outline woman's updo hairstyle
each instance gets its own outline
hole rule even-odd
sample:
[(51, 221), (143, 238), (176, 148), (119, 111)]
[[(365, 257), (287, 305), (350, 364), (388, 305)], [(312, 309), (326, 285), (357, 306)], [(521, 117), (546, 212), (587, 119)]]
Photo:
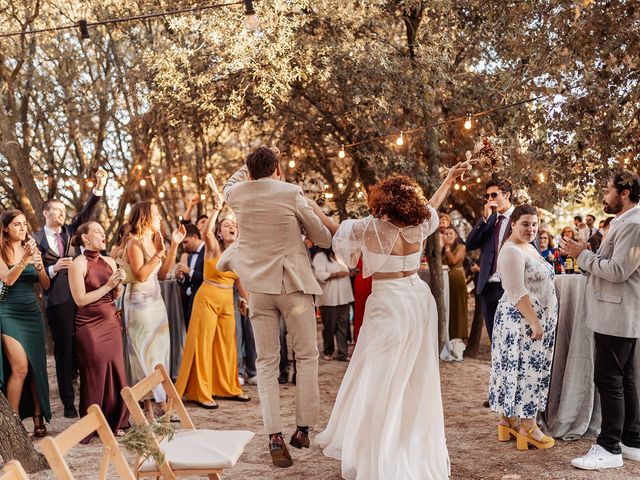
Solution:
[(72, 246), (77, 247), (83, 247), (84, 243), (82, 239), (82, 235), (86, 235), (89, 231), (91, 224), (96, 223), (95, 221), (88, 221), (79, 226), (75, 233), (70, 242)]
[(413, 180), (406, 176), (400, 175), (396, 175), (385, 178), (371, 187), (369, 193), (369, 199), (368, 203), (374, 217), (380, 218), (386, 215), (391, 219), (401, 222), (405, 225), (418, 225), (430, 218), (430, 213), (426, 205), (426, 201), (418, 196), (417, 189), (417, 185)]

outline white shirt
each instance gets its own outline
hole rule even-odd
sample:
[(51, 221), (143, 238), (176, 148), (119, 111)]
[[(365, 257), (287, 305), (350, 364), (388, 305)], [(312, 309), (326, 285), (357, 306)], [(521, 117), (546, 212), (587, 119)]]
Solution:
[[(502, 221), (500, 226), (500, 230), (498, 240), (498, 246), (502, 245), (506, 232), (510, 222), (510, 218), (515, 208), (512, 204), (512, 206), (502, 214), (498, 213), (498, 218), (496, 219), (496, 223), (500, 216), (505, 217)], [(496, 272), (487, 279), (487, 282), (501, 282), (500, 276), (499, 276), (496, 270)], [(496, 257), (496, 266), (498, 260)]]
[[(190, 271), (189, 272), (189, 278), (191, 279), (194, 272), (195, 267), (198, 257), (202, 252), (205, 242), (201, 242), (201, 243), (194, 253), (193, 251), (191, 255), (191, 260), (189, 264)], [(192, 291), (191, 286), (189, 286), (186, 291), (186, 296), (192, 296)]]
[(618, 224), (619, 224), (624, 217), (629, 216), (634, 212), (640, 209), (640, 205), (636, 205), (623, 214), (617, 216), (611, 220), (609, 232)]
[(314, 274), (320, 283), (323, 289), (322, 295), (316, 296), (316, 306), (332, 306), (345, 305), (354, 301), (352, 288), (349, 276), (328, 279), (331, 274), (339, 272), (349, 272), (349, 269), (345, 263), (336, 256), (335, 260), (330, 261), (325, 253), (320, 250), (313, 259)]

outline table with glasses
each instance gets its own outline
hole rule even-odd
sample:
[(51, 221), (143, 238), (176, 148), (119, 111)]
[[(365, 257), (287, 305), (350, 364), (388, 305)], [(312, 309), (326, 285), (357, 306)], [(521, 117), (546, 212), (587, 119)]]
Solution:
[(184, 343), (186, 336), (185, 325), (180, 292), (180, 286), (176, 280), (160, 281), (161, 293), (167, 310), (169, 323), (170, 337), (170, 376), (175, 381), (179, 371)]
[[(594, 332), (587, 328), (584, 307), (586, 276), (574, 274), (556, 275), (555, 285), (559, 308), (556, 341), (547, 408), (541, 419), (546, 433), (554, 437), (569, 440), (576, 439), (587, 433), (592, 434), (599, 432), (601, 418), (599, 400), (593, 379), (594, 367)], [(635, 365), (636, 384), (640, 386), (640, 355), (635, 355)]]

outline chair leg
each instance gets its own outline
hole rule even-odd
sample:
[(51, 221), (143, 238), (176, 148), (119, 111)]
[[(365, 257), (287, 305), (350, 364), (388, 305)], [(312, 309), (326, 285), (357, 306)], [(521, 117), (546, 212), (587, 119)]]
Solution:
[(218, 473), (213, 473), (208, 475), (209, 480), (221, 480), (221, 478)]

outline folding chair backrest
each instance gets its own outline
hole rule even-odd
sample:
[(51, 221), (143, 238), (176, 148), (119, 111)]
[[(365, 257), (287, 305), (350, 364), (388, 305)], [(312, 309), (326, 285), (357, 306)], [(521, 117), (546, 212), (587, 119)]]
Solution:
[(121, 394), (135, 423), (139, 425), (148, 425), (148, 422), (138, 402), (153, 389), (161, 384), (167, 395), (167, 412), (170, 416), (172, 410), (174, 410), (179, 418), (182, 429), (196, 429), (190, 418), (184, 405), (163, 365), (158, 364), (152, 373), (132, 387), (126, 387), (122, 389)]
[(82, 440), (93, 432), (97, 432), (104, 446), (104, 452), (101, 464), (99, 479), (106, 479), (110, 461), (112, 462), (121, 479), (134, 480), (135, 476), (127, 463), (99, 406), (94, 404), (89, 407), (87, 415), (78, 421), (54, 438), (50, 437), (44, 438), (41, 443), (42, 449), (57, 479), (70, 480), (74, 478), (65, 459), (64, 455)]
[(30, 480), (23, 468), (19, 461), (15, 460), (9, 460), (3, 467), (0, 471), (0, 480)]

